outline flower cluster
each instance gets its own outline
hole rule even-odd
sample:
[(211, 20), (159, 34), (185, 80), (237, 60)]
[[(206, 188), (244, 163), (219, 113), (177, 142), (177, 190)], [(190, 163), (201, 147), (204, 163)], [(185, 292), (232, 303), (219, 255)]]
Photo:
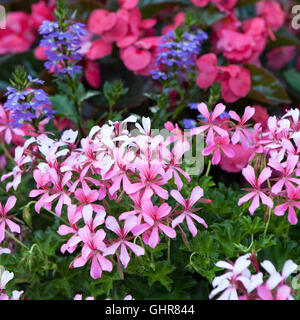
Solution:
[[(288, 284), (287, 279), (291, 274), (297, 270), (297, 265), (291, 260), (286, 261), (283, 267), (282, 273), (278, 272), (270, 261), (266, 260), (259, 264), (268, 272), (269, 276), (264, 282), (263, 278), (263, 274), (260, 270), (258, 262), (255, 254), (247, 254), (238, 258), (235, 262), (220, 261), (216, 263), (216, 266), (223, 269), (226, 269), (226, 273), (215, 278), (212, 283), (214, 288), (210, 294), (209, 298), (211, 299), (222, 292), (222, 293), (218, 298), (218, 300), (295, 300), (292, 296), (293, 291)], [(251, 264), (256, 271), (256, 274), (252, 274), (249, 269)]]
[(246, 123), (253, 117), (255, 110), (251, 106), (246, 107), (244, 114), (242, 118), (234, 111), (229, 111), (228, 113), (225, 111), (226, 107), (221, 103), (216, 106), (213, 112), (209, 112), (206, 104), (201, 103), (197, 105), (200, 116), (198, 116), (201, 126), (192, 128), (192, 134), (196, 135), (200, 134), (205, 136), (206, 146), (203, 151), (203, 155), (206, 156), (212, 155), (212, 164), (215, 165), (220, 164), (223, 169), (232, 172), (240, 172), (248, 162), (253, 152), (252, 146), (253, 136), (252, 130), (248, 127), (251, 125)]
[(251, 79), (249, 70), (238, 65), (232, 64), (225, 66), (218, 66), (217, 56), (213, 53), (208, 53), (210, 54), (202, 55), (196, 62), (197, 69), (199, 72), (196, 82), (199, 87), (203, 89), (206, 89), (212, 86), (214, 82), (218, 82), (221, 86), (221, 90), (222, 98), (227, 102), (234, 102), (241, 98), (246, 96), (249, 92), (251, 88)]
[[(23, 291), (18, 291), (16, 290), (12, 291), (12, 295), (11, 298), (8, 296), (5, 289), (8, 282), (12, 280), (14, 277), (14, 273), (12, 272), (10, 272), (4, 269), (3, 266), (0, 266), (0, 300), (19, 300), (21, 295), (23, 294)], [(9, 254), (11, 253), (9, 249), (0, 247), (0, 255), (5, 254)]]
[[(291, 224), (296, 224), (298, 221), (295, 208), (300, 208), (300, 181), (299, 177), (300, 173), (299, 155), (300, 149), (299, 145), (300, 141), (299, 132), (300, 120), (299, 109), (291, 109), (279, 120), (275, 116), (269, 117), (267, 126), (264, 130), (259, 122), (252, 129), (245, 123), (250, 120), (255, 113), (255, 108), (247, 107), (242, 118), (234, 111), (225, 112), (224, 104), (218, 104), (212, 113), (209, 112), (205, 103), (198, 104), (198, 109), (201, 114), (200, 121), (203, 125), (192, 129), (192, 134), (205, 134), (206, 147), (203, 151), (204, 156), (212, 155), (212, 165), (220, 164), (223, 169), (232, 172), (242, 172), (246, 180), (250, 183), (251, 187), (246, 195), (239, 200), (239, 205), (252, 199), (249, 210), (252, 215), (259, 206), (261, 201), (270, 210), (274, 208), (275, 215), (282, 216), (288, 210), (288, 219)], [(255, 171), (261, 172), (257, 178)]]
[(45, 68), (57, 74), (68, 74), (72, 77), (75, 73), (79, 73), (82, 67), (76, 64), (82, 57), (80, 51), (82, 42), (81, 37), (85, 36), (86, 30), (85, 32), (84, 24), (80, 23), (69, 23), (63, 29), (58, 22), (44, 21), (39, 30), (43, 38), (40, 45), (44, 48), (44, 52), (47, 57), (45, 64)]
[(6, 95), (8, 99), (4, 105), (4, 110), (9, 111), (11, 120), (10, 125), (16, 128), (21, 128), (25, 122), (31, 123), (35, 119), (41, 120), (43, 118), (52, 118), (54, 112), (51, 108), (51, 103), (47, 95), (43, 89), (36, 89), (32, 88), (32, 85), (37, 84), (43, 84), (43, 81), (36, 79), (32, 79), (31, 76), (28, 76), (28, 81), (25, 80), (21, 87), (8, 87)]
[[(288, 211), (288, 221), (292, 224), (297, 224), (298, 220), (296, 213), (295, 208), (300, 209), (300, 175), (300, 167), (299, 158), (300, 146), (299, 127), (300, 123), (299, 114), (299, 109), (290, 109), (280, 120), (274, 116), (269, 118), (267, 130), (264, 132), (259, 124), (255, 126), (255, 136), (254, 153), (252, 157), (254, 166), (248, 165), (243, 171), (243, 175), (252, 187), (246, 195), (240, 199), (239, 205), (252, 199), (252, 202), (249, 210), (252, 215), (259, 206), (260, 199), (269, 209), (269, 215), (274, 206), (274, 214), (278, 216), (282, 216)], [(260, 174), (258, 178), (255, 177), (255, 168), (260, 168)], [(267, 181), (266, 185), (263, 184)]]
[(160, 79), (164, 80), (171, 78), (175, 76), (179, 78), (187, 78), (186, 72), (193, 72), (195, 63), (196, 57), (200, 55), (201, 51), (201, 46), (203, 42), (208, 39), (207, 34), (201, 30), (198, 30), (194, 33), (184, 32), (183, 36), (180, 37), (180, 39), (175, 39), (175, 32), (171, 31), (169, 32), (161, 38), (161, 43), (158, 48), (159, 52), (156, 62), (157, 68), (151, 71), (152, 75), (152, 78), (156, 80)]
[[(150, 118), (143, 118), (143, 126), (136, 122), (135, 116), (122, 121), (94, 127), (87, 138), (81, 139), (81, 148), (76, 148), (77, 133), (71, 130), (65, 131), (60, 140), (54, 140), (45, 134), (28, 139), (23, 146), (16, 149), (15, 161), (17, 165), (11, 173), (2, 177), (2, 181), (12, 176), (14, 181), (7, 185), (7, 190), (13, 186), (16, 190), (23, 174), (32, 172), (37, 188), (30, 192), (30, 197), (38, 199), (34, 208), (39, 214), (42, 209), (51, 211), (54, 203), (56, 216), (60, 217), (67, 207), (68, 224), (62, 224), (57, 232), (61, 235), (72, 235), (62, 247), (60, 251), (72, 253), (80, 247), (81, 252), (70, 265), (75, 268), (81, 267), (91, 260), (91, 277), (100, 278), (103, 271), (112, 271), (112, 262), (105, 257), (115, 255), (119, 266), (127, 267), (130, 260), (129, 250), (138, 256), (144, 254), (144, 248), (132, 241), (139, 235), (144, 243), (154, 249), (163, 237), (176, 238), (176, 226), (185, 238), (183, 225), (184, 221), (194, 237), (197, 233), (195, 221), (207, 227), (205, 222), (196, 212), (200, 209), (194, 207), (197, 202), (210, 202), (202, 198), (204, 192), (199, 186), (195, 187), (187, 200), (179, 193), (183, 186), (182, 177), (190, 182), (190, 176), (180, 168), (184, 153), (190, 149), (188, 139), (179, 128), (168, 122), (165, 127), (169, 134), (166, 139), (161, 135), (152, 136)], [(120, 201), (124, 198), (130, 202), (133, 210), (120, 213), (115, 217), (110, 211), (107, 201)], [(165, 187), (172, 178), (178, 190), (171, 190), (171, 195), (179, 204), (173, 209), (166, 201), (169, 197), (169, 192)], [(128, 132), (127, 125), (136, 125), (136, 130)], [(111, 238), (105, 230), (110, 230), (116, 237)], [(162, 204), (156, 204), (159, 198)], [(102, 201), (103, 206), (96, 202)], [(184, 209), (178, 208), (180, 204)]]
[(121, 7), (117, 12), (112, 12), (102, 9), (98, 9), (92, 12), (89, 18), (88, 24), (88, 28), (91, 33), (96, 36), (96, 40), (90, 41), (90, 47), (86, 54), (87, 57), (94, 60), (109, 55), (112, 51), (112, 45), (115, 43), (120, 50), (120, 56), (127, 68), (136, 74), (141, 75), (150, 75), (150, 71), (155, 63), (155, 55), (158, 43), (160, 37), (153, 36), (154, 32), (153, 27), (156, 23), (156, 19), (143, 19), (140, 10), (136, 7), (139, 2), (135, 0), (127, 1), (118, 0)]

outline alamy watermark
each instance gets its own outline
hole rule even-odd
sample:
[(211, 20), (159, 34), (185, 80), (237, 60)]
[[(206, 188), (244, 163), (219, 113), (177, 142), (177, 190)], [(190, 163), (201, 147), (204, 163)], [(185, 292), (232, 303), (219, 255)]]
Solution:
[(4, 6), (0, 5), (0, 29), (6, 29), (6, 11)]
[(296, 270), (292, 273), (297, 273), (296, 276), (293, 277), (291, 283), (293, 289), (297, 291), (298, 290), (300, 289), (300, 272), (299, 274), (300, 270), (300, 265), (297, 266), (297, 270)]
[(292, 12), (293, 16), (292, 21), (292, 25), (293, 29), (297, 30), (300, 29), (300, 5), (296, 5), (292, 7)]

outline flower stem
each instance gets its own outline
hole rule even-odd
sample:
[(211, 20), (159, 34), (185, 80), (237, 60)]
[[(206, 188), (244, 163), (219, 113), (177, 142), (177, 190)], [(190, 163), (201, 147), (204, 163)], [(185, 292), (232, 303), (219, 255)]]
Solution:
[(272, 212), (272, 211), (271, 209), (268, 215), (268, 218), (264, 232), (264, 234), (266, 234), (269, 226), (271, 216)]
[(68, 221), (61, 217), (58, 217), (55, 212), (52, 211), (45, 208), (44, 207), (45, 210), (54, 216), (62, 221), (67, 225), (70, 225)]
[(208, 176), (211, 168), (211, 165), (212, 163), (210, 158), (208, 165), (205, 176)]
[(15, 163), (15, 160), (14, 159), (10, 154), (5, 145), (3, 141), (1, 141), (1, 146), (3, 150), (6, 157), (14, 163)]
[(27, 249), (29, 249), (29, 247), (28, 247), (14, 236), (14, 235), (9, 232), (10, 231), (5, 230), (5, 233), (16, 242), (22, 246), (23, 247)]
[(168, 240), (168, 263), (171, 264), (171, 242), (169, 237)]

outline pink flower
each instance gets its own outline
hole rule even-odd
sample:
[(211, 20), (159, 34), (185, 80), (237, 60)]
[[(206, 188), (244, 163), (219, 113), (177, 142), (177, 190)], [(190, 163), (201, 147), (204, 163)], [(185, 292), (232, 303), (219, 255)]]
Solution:
[(136, 46), (130, 46), (125, 49), (121, 51), (121, 57), (124, 63), (127, 68), (133, 71), (143, 70), (144, 69), (151, 63), (152, 57), (151, 53), (149, 51), (135, 47)]
[(77, 209), (76, 205), (69, 205), (68, 208), (68, 220), (70, 224), (70, 226), (64, 225), (60, 225), (59, 229), (57, 230), (58, 234), (62, 236), (70, 234), (73, 234), (66, 244), (62, 245), (61, 250), (62, 253), (66, 253), (64, 252), (67, 251), (70, 253), (73, 253), (77, 247), (77, 245), (81, 240), (79, 236), (78, 235), (78, 229), (77, 224), (78, 222), (81, 218), (81, 212)]
[(241, 98), (246, 97), (249, 92), (251, 88), (251, 79), (249, 70), (236, 65), (231, 65), (224, 67), (219, 67), (220, 73), (218, 80), (221, 84), (221, 92), (223, 99), (227, 102), (234, 102)]
[(16, 200), (17, 200), (15, 196), (10, 196), (7, 201), (4, 207), (4, 209), (1, 203), (0, 204), (0, 243), (4, 240), (5, 236), (5, 227), (6, 223), (7, 225), (12, 233), (13, 232), (20, 233), (21, 231), (19, 226), (9, 218), (13, 216), (7, 216), (8, 211), (9, 211), (15, 206)]
[(5, 111), (2, 105), (0, 105), (0, 129), (1, 139), (5, 139), (3, 140), (7, 143), (5, 144), (10, 144), (16, 135), (17, 136), (23, 136), (24, 134), (23, 130), (18, 128), (13, 128), (10, 123), (11, 121), (11, 113)]
[(247, 166), (247, 167), (242, 170), (243, 175), (246, 179), (251, 185), (254, 189), (245, 189), (249, 191), (251, 191), (250, 192), (241, 198), (238, 203), (239, 206), (244, 203), (250, 200), (251, 199), (253, 199), (251, 204), (249, 208), (249, 212), (253, 215), (254, 211), (259, 207), (259, 200), (261, 199), (262, 203), (269, 207), (269, 208), (273, 208), (273, 200), (269, 197), (261, 190), (261, 186), (266, 180), (270, 178), (272, 172), (270, 168), (264, 168), (260, 174), (258, 178), (256, 178), (254, 168), (250, 165)]
[(132, 9), (136, 7), (138, 3), (138, 0), (118, 0), (119, 4), (123, 7), (122, 8), (129, 10)]
[[(139, 190), (144, 192), (143, 195), (143, 199), (150, 199), (153, 194), (157, 194), (161, 198), (167, 200), (168, 198), (168, 191), (162, 188), (161, 185), (164, 185), (166, 183), (166, 179), (164, 176), (165, 173), (161, 165), (162, 164), (154, 163), (150, 164), (146, 163), (136, 164), (139, 171), (140, 178), (140, 182), (134, 183), (132, 185), (135, 191), (135, 192)], [(129, 194), (131, 191), (129, 188)]]
[(112, 29), (115, 24), (116, 24), (117, 18), (116, 13), (111, 13), (105, 10), (101, 9), (98, 9), (93, 11), (89, 17), (88, 25), (88, 29), (93, 33), (97, 35), (101, 35), (104, 31)]
[(53, 187), (51, 191), (51, 195), (50, 196), (43, 199), (44, 203), (48, 204), (46, 203), (52, 204), (53, 201), (57, 199), (58, 201), (56, 207), (55, 206), (55, 211), (58, 217), (62, 216), (61, 215), (62, 208), (63, 204), (67, 205), (71, 205), (71, 200), (65, 187), (68, 183), (70, 180), (72, 176), (72, 172), (67, 172), (61, 177), (59, 177), (55, 169), (51, 168), (49, 171), (50, 173), (50, 177), (52, 184), (53, 182)]
[(163, 224), (164, 218), (168, 216), (172, 208), (166, 203), (162, 204), (160, 207), (154, 206), (150, 200), (148, 200), (143, 203), (142, 202), (143, 218), (146, 223), (138, 225), (132, 229), (132, 233), (137, 236), (149, 230), (150, 236), (147, 235), (143, 237), (145, 243), (149, 245), (152, 249), (156, 247), (160, 240), (159, 235), (159, 231), (163, 233), (170, 238), (176, 238), (176, 231), (164, 223)]
[(101, 228), (93, 234), (90, 230), (88, 226), (81, 228), (78, 233), (81, 240), (83, 241), (84, 245), (81, 252), (81, 255), (74, 260), (72, 264), (73, 268), (83, 267), (91, 258), (91, 265), (90, 274), (93, 279), (101, 278), (103, 270), (110, 272), (112, 271), (112, 263), (102, 255), (101, 256), (100, 251), (105, 251), (106, 247), (103, 241), (105, 238), (106, 234)]
[(89, 205), (91, 206), (93, 211), (97, 212), (101, 212), (105, 210), (104, 209), (101, 205), (94, 204), (92, 203), (98, 200), (99, 200), (99, 191), (90, 189), (90, 188), (84, 180), (82, 183), (82, 190), (81, 188), (77, 188), (74, 194), (76, 199), (82, 204), (78, 207), (78, 210), (82, 211), (85, 206)]
[(88, 84), (94, 88), (98, 88), (99, 87), (101, 83), (101, 79), (100, 66), (97, 62), (88, 60), (86, 65), (85, 72), (85, 78), (88, 83)]
[(283, 216), (285, 213), (287, 209), (288, 211), (288, 221), (293, 225), (297, 224), (298, 220), (297, 215), (294, 208), (295, 207), (300, 210), (300, 201), (299, 203), (300, 197), (300, 186), (297, 187), (297, 188), (292, 185), (287, 185), (286, 188), (286, 194), (284, 198), (284, 202), (283, 203), (278, 205), (274, 210), (274, 214), (278, 216)]
[(229, 114), (231, 118), (238, 122), (238, 124), (234, 126), (235, 130), (231, 138), (232, 143), (235, 145), (240, 142), (241, 142), (242, 146), (245, 148), (249, 147), (249, 144), (247, 140), (249, 139), (249, 132), (246, 128), (245, 123), (254, 115), (255, 111), (255, 109), (250, 106), (246, 107), (243, 115), (241, 119), (238, 114), (234, 111), (229, 111)]
[(120, 54), (122, 60), (127, 68), (132, 71), (136, 74), (141, 75), (150, 75), (150, 70), (153, 69), (156, 59), (155, 57), (157, 48), (159, 44), (160, 37), (147, 37), (139, 40), (127, 48), (121, 49)]
[(225, 57), (232, 62), (243, 62), (250, 63), (255, 61), (257, 57), (261, 54), (265, 47), (267, 35), (265, 21), (261, 18), (254, 18), (249, 20), (244, 23), (244, 32), (240, 32), (235, 30), (223, 28), (218, 33), (219, 39), (217, 43), (217, 49), (222, 51)]
[(295, 56), (296, 48), (295, 46), (283, 46), (275, 48), (267, 53), (267, 63), (268, 67), (274, 70), (279, 70), (285, 67), (293, 58)]
[(217, 58), (215, 54), (213, 53), (209, 53), (211, 54), (202, 55), (196, 62), (197, 69), (198, 69), (200, 73), (199, 74), (196, 81), (198, 86), (203, 89), (206, 89), (210, 87), (216, 80), (219, 72), (217, 64)]
[(195, 5), (199, 7), (203, 7), (207, 6), (210, 1), (211, 0), (191, 0), (191, 2)]
[(104, 223), (106, 213), (103, 207), (101, 206), (102, 210), (96, 213), (95, 217), (93, 217), (93, 207), (90, 205), (88, 205), (84, 207), (82, 211), (82, 215), (85, 225), (90, 229), (91, 233), (95, 233), (96, 228)]
[(95, 40), (92, 44), (89, 50), (86, 54), (86, 57), (89, 59), (93, 60), (100, 59), (106, 56), (111, 54), (112, 50), (112, 46), (111, 43), (106, 42), (102, 40)]
[(134, 209), (133, 210), (125, 212), (123, 212), (119, 217), (119, 221), (124, 220), (131, 216), (139, 215), (138, 216), (138, 223), (140, 223), (142, 216), (142, 197), (140, 192), (136, 192), (138, 193), (131, 194), (129, 195), (132, 200), (133, 200), (134, 204), (130, 206)]
[(229, 172), (240, 172), (248, 163), (250, 158), (253, 154), (253, 148), (249, 147), (245, 148), (239, 144), (235, 144), (237, 145), (231, 145), (231, 148), (235, 155), (234, 157), (227, 157), (225, 153), (221, 153), (220, 167), (224, 170), (228, 171)]
[(194, 212), (199, 210), (199, 208), (192, 209), (192, 207), (203, 195), (203, 189), (202, 189), (198, 186), (192, 190), (192, 192), (190, 198), (185, 200), (180, 193), (176, 190), (172, 190), (171, 192), (171, 196), (179, 203), (184, 207), (184, 210), (180, 212), (179, 216), (176, 217), (172, 222), (172, 227), (174, 228), (179, 224), (180, 224), (185, 220), (186, 220), (188, 227), (190, 231), (194, 237), (197, 235), (197, 229), (194, 224), (193, 219), (204, 226), (207, 229), (207, 225), (204, 219), (193, 213)]
[(267, 127), (268, 120), (269, 116), (266, 108), (259, 105), (254, 105), (253, 107), (255, 110), (255, 112), (253, 116), (253, 120), (257, 123), (261, 123), (262, 127), (265, 128)]
[(141, 186), (137, 184), (131, 184), (128, 177), (130, 172), (130, 166), (133, 161), (135, 157), (134, 153), (130, 151), (127, 151), (122, 147), (118, 148), (115, 148), (113, 152), (115, 160), (115, 166), (109, 172), (104, 175), (104, 178), (107, 179), (108, 178), (112, 180), (112, 185), (109, 189), (110, 194), (112, 195), (118, 190), (120, 190), (121, 182), (123, 183), (123, 187), (127, 194), (131, 194), (136, 192), (141, 189)]
[(214, 139), (214, 131), (222, 137), (228, 137), (228, 135), (227, 131), (221, 128), (220, 127), (217, 122), (217, 118), (224, 112), (226, 107), (221, 103), (220, 103), (215, 107), (214, 111), (210, 114), (207, 107), (205, 103), (201, 103), (198, 105), (198, 109), (201, 114), (204, 118), (204, 121), (202, 121), (204, 125), (193, 129), (191, 133), (196, 135), (206, 131), (208, 131), (207, 136), (207, 140), (206, 138), (207, 143), (212, 143)]
[[(245, 97), (251, 89), (251, 82), (250, 71), (237, 65), (221, 66), (219, 67), (217, 64), (217, 59), (216, 54), (212, 53), (201, 56), (196, 62), (196, 66), (200, 73), (199, 74), (196, 81), (198, 86), (202, 89), (206, 89), (210, 87), (215, 81), (221, 83), (222, 95), (223, 99), (228, 102), (234, 102), (240, 98)], [(232, 32), (229, 29), (228, 32)]]
[(119, 10), (115, 13), (116, 19), (116, 21), (113, 26), (109, 29), (106, 27), (104, 31), (102, 32), (101, 37), (104, 41), (109, 42), (116, 42), (121, 40), (125, 37), (127, 33), (129, 28), (127, 18), (127, 14), (126, 10)]
[(260, 1), (256, 3), (256, 14), (264, 18), (266, 22), (269, 27), (276, 31), (284, 24), (285, 18), (285, 12), (281, 9), (280, 4), (276, 1)]
[(51, 2), (48, 6), (45, 1), (39, 1), (39, 2), (32, 5), (31, 8), (31, 19), (30, 21), (34, 28), (38, 29), (40, 27), (44, 20), (48, 20), (51, 21), (55, 20), (53, 13), (54, 9), (54, 5), (51, 4)]
[(14, 158), (16, 165), (13, 169), (13, 171), (9, 173), (2, 176), (1, 178), (1, 182), (2, 182), (11, 177), (13, 177), (13, 181), (8, 183), (7, 182), (6, 189), (7, 191), (11, 189), (12, 188), (16, 191), (18, 187), (21, 182), (22, 175), (24, 172), (24, 168), (23, 170), (24, 165), (30, 163), (32, 160), (30, 156), (28, 156), (24, 155), (24, 147), (22, 147), (18, 146), (15, 150), (15, 156)]
[(271, 158), (268, 163), (268, 166), (272, 167), (272, 168), (281, 173), (281, 176), (278, 180), (272, 187), (271, 191), (275, 194), (279, 194), (282, 190), (283, 186), (293, 186), (292, 182), (293, 183), (300, 185), (300, 179), (298, 179), (291, 176), (295, 173), (295, 169), (297, 165), (300, 157), (292, 154), (289, 154), (287, 158), (286, 162), (282, 163), (279, 162), (275, 159)]
[(228, 136), (219, 136), (215, 138), (213, 142), (208, 144), (208, 146), (203, 150), (202, 155), (207, 156), (213, 153), (212, 162), (213, 165), (216, 165), (220, 163), (222, 154), (225, 154), (228, 158), (232, 158), (235, 156), (235, 152), (233, 151), (232, 146), (230, 143), (230, 140)]
[(128, 253), (127, 248), (128, 248), (134, 252), (136, 256), (144, 255), (144, 250), (142, 247), (135, 244), (127, 240), (126, 238), (129, 232), (136, 226), (137, 222), (137, 218), (134, 216), (129, 217), (124, 223), (124, 227), (125, 228), (121, 229), (117, 221), (113, 216), (109, 216), (106, 220), (105, 224), (107, 228), (113, 232), (118, 235), (119, 239), (113, 242), (113, 244), (107, 248), (104, 255), (110, 255), (115, 254), (118, 249), (120, 249), (120, 260), (125, 269), (130, 261), (130, 257)]
[(15, 12), (11, 12), (7, 14), (6, 19), (6, 29), (0, 31), (0, 55), (2, 54), (17, 53), (25, 51), (29, 49), (36, 39), (36, 35), (34, 31), (30, 25), (30, 16), (24, 12), (17, 11)]

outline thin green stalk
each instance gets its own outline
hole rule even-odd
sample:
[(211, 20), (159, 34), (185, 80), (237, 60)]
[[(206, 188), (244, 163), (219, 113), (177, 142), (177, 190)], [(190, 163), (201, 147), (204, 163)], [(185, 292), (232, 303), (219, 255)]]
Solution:
[(69, 222), (63, 218), (62, 217), (58, 217), (55, 212), (52, 211), (45, 208), (45, 210), (54, 216), (62, 221), (67, 225), (69, 225)]
[(264, 234), (266, 234), (269, 226), (271, 216), (272, 212), (272, 210), (270, 210), (268, 217), (267, 223), (264, 231)]
[(168, 263), (171, 264), (171, 242), (169, 237), (168, 240)]
[(29, 249), (29, 247), (28, 247), (14, 236), (14, 235), (9, 232), (10, 231), (5, 230), (5, 233), (16, 242), (23, 247), (27, 249)]
[(208, 165), (205, 176), (208, 176), (210, 171), (212, 162), (210, 158)]
[(4, 141), (1, 141), (1, 146), (3, 150), (6, 157), (14, 163), (15, 163), (15, 160), (14, 159), (10, 154), (5, 145)]

